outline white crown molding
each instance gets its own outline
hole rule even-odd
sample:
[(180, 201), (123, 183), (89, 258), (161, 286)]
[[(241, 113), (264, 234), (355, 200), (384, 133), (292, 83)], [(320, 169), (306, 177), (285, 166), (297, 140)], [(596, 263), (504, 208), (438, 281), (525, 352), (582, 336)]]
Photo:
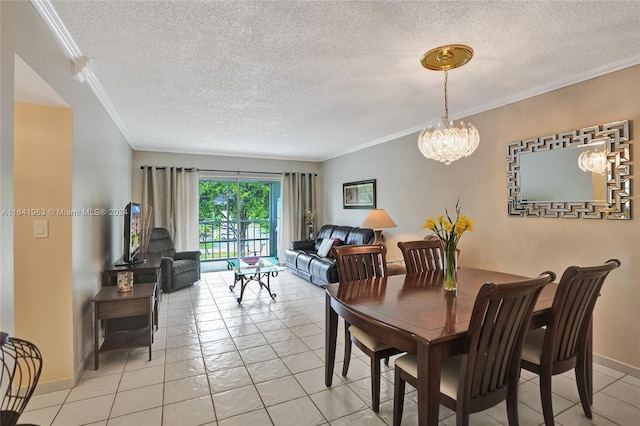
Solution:
[(53, 7), (49, 0), (30, 0), (31, 4), (43, 20), (66, 55), (72, 63), (70, 71), (78, 81), (87, 83), (107, 112), (131, 147), (135, 149), (128, 130), (109, 98), (106, 92), (93, 71), (91, 62), (87, 57), (83, 55)]
[(500, 107), (523, 100), (546, 93), (586, 81), (607, 74), (640, 64), (640, 53), (618, 62), (614, 62), (598, 68), (581, 73), (568, 76), (562, 79), (557, 80), (523, 91), (499, 99), (495, 101), (480, 105), (474, 108), (457, 113), (455, 119), (459, 119)]
[[(501, 98), (495, 101), (483, 104), (476, 107), (459, 112), (449, 118), (451, 121), (460, 119), (497, 108), (569, 86), (607, 74), (640, 64), (640, 53), (618, 62), (614, 62), (602, 67), (591, 70), (579, 74), (575, 74), (555, 81)], [(428, 126), (433, 124), (440, 120), (440, 116), (421, 125), (410, 128), (360, 145), (346, 150), (335, 153), (330, 156), (321, 159), (320, 161), (325, 161), (335, 158), (383, 143), (391, 141), (410, 134), (417, 133)]]

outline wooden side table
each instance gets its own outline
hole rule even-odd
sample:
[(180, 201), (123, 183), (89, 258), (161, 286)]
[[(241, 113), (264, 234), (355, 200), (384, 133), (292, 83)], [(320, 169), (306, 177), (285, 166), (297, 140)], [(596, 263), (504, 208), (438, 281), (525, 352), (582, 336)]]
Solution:
[(156, 331), (158, 328), (158, 307), (162, 297), (162, 278), (161, 270), (162, 260), (161, 256), (154, 254), (146, 255), (145, 262), (129, 264), (123, 263), (121, 258), (103, 271), (106, 277), (105, 284), (116, 286), (117, 274), (121, 272), (133, 272), (134, 276), (134, 289), (136, 284), (145, 283), (157, 283), (156, 294), (156, 303), (154, 307), (154, 324)]
[[(99, 353), (107, 351), (148, 346), (149, 350), (149, 360), (151, 362), (154, 324), (154, 307), (156, 303), (156, 283), (134, 284), (132, 292), (118, 293), (116, 286), (104, 286), (93, 299), (95, 316), (95, 329), (94, 344), (95, 356), (94, 360), (96, 371), (99, 367)], [(106, 320), (104, 328), (104, 342), (99, 346), (101, 320), (129, 317), (143, 315), (148, 319), (145, 327), (122, 331), (110, 331)]]

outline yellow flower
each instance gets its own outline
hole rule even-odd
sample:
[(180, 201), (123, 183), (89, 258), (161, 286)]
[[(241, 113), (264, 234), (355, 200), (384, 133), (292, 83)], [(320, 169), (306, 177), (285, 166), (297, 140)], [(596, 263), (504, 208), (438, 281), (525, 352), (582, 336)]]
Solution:
[(433, 218), (428, 218), (423, 227), (424, 228), (432, 230), (437, 237), (444, 243), (451, 245), (455, 248), (462, 234), (466, 231), (472, 231), (475, 222), (465, 215), (461, 215), (459, 206), (457, 202), (456, 207), (456, 217), (452, 225), (449, 221), (451, 220), (448, 214), (438, 216), (435, 221)]
[(425, 223), (423, 226), (423, 228), (427, 229), (434, 230), (435, 226), (435, 221), (431, 218), (429, 218)]

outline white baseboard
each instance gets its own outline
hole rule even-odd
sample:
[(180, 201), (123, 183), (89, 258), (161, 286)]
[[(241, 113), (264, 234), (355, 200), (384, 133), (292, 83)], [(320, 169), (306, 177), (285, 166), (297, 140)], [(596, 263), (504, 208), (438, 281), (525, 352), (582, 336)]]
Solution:
[(75, 386), (75, 382), (74, 378), (69, 378), (60, 380), (43, 383), (38, 383), (38, 384), (34, 392), (34, 395), (49, 393), (64, 390), (70, 390)]
[(43, 394), (63, 390), (68, 390), (73, 389), (84, 372), (89, 363), (94, 362), (93, 351), (91, 351), (85, 358), (84, 362), (80, 365), (78, 367), (75, 372), (74, 377), (45, 383), (38, 383), (33, 395)]
[(629, 365), (597, 354), (593, 354), (593, 362), (620, 372), (640, 379), (640, 368)]

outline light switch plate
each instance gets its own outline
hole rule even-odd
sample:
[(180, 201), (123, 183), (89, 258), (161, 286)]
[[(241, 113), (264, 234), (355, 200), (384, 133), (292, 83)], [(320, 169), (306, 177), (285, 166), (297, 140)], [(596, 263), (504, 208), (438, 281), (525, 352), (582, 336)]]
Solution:
[(46, 220), (37, 220), (35, 221), (34, 222), (34, 238), (49, 238), (48, 221)]

